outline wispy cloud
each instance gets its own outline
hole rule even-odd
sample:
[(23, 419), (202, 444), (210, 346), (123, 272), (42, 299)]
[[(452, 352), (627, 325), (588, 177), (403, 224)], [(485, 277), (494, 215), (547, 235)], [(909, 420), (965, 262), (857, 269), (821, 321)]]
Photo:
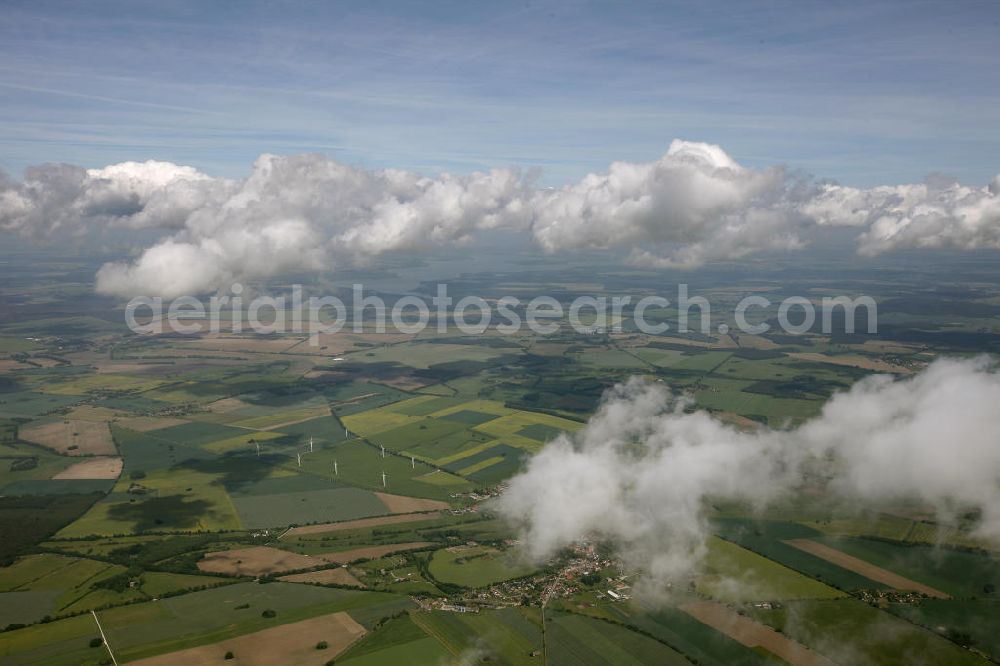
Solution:
[[(0, 116), (0, 139), (7, 147), (4, 166), (11, 170), (42, 161), (74, 161), (95, 165), (127, 160), (172, 159), (238, 176), (253, 154), (335, 147), (339, 159), (431, 171), (505, 166), (512, 161), (542, 165), (546, 184), (565, 184), (616, 159), (650, 160), (665, 150), (668, 137), (687, 136), (720, 143), (753, 167), (784, 161), (815, 166), (815, 170), (853, 185), (913, 181), (929, 170), (942, 169), (970, 182), (985, 180), (995, 169), (988, 158), (1000, 149), (1000, 92), (994, 4), (968, 3), (956, 8), (884, 2), (846, 8), (796, 3), (704, 7), (687, 3), (630, 4), (627, 9), (596, 4), (552, 3), (511, 7), (444, 3), (420, 12), (409, 4), (364, 6), (243, 4), (238, 11), (192, 3), (173, 3), (147, 7), (114, 3), (95, 5), (8, 3), (0, 33), (0, 79), (9, 94)], [(134, 128), (116, 144), (86, 138), (87, 130), (110, 121)], [(77, 142), (60, 146), (46, 127), (77, 128)], [(158, 149), (162, 126), (172, 126), (172, 149)]]

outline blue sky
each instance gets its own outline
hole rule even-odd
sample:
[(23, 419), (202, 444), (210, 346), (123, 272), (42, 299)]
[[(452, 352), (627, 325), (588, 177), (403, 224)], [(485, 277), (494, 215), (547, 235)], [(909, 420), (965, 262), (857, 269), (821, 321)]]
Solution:
[(213, 174), (240, 176), (259, 153), (321, 152), (351, 163), (438, 172), (513, 165), (541, 168), (543, 183), (559, 185), (617, 160), (640, 161), (658, 158), (674, 137), (718, 143), (744, 164), (762, 166), (779, 163), (856, 186), (921, 181), (928, 172), (942, 172), (979, 185), (1000, 171), (1000, 2), (931, 3), (909, 2), (624, 3), (318, 2), (216, 3), (3, 2), (0, 6), (0, 167), (16, 175), (28, 164), (58, 161), (94, 166), (125, 160), (163, 159), (193, 165)]

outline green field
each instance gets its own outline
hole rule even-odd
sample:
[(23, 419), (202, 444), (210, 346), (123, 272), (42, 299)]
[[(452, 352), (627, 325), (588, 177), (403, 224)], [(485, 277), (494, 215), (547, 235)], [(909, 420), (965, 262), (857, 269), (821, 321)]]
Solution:
[(943, 638), (853, 599), (796, 601), (787, 602), (781, 609), (769, 610), (752, 609), (751, 613), (762, 621), (782, 631), (790, 637), (837, 661), (842, 660), (847, 653), (854, 662), (886, 664), (913, 664), (915, 659), (934, 664), (982, 664), (981, 659)]
[(352, 664), (356, 666), (377, 666), (401, 663), (443, 663), (450, 655), (439, 642), (430, 637), (410, 619), (409, 614), (390, 620), (350, 648), (337, 659), (338, 663)]
[(851, 555), (909, 578), (926, 584), (957, 598), (976, 598), (990, 595), (989, 590), (996, 590), (1000, 585), (1000, 557), (981, 552), (971, 552), (920, 544), (903, 544), (873, 539), (855, 538), (823, 538), (824, 542)]
[[(421, 479), (435, 471), (434, 467), (417, 460), (411, 462), (408, 456), (393, 455), (387, 446), (386, 456), (382, 457), (380, 448), (357, 439), (350, 439), (316, 450), (314, 454), (302, 455), (302, 473), (316, 476), (323, 479), (334, 480), (334, 460), (339, 470), (335, 481), (365, 489), (448, 501), (451, 494), (472, 487), (468, 482), (460, 480), (453, 484), (444, 485), (436, 483), (429, 483)], [(386, 486), (383, 488), (381, 475), (384, 470), (387, 476)], [(290, 459), (286, 465), (290, 468), (296, 464)]]
[(762, 521), (726, 518), (714, 521), (717, 533), (724, 538), (789, 568), (819, 580), (826, 584), (841, 590), (870, 589), (881, 589), (885, 586), (781, 542), (788, 539), (820, 537), (822, 533), (802, 525), (781, 521)]
[(579, 664), (655, 664), (678, 665), (690, 663), (681, 653), (654, 639), (629, 630), (619, 625), (579, 615), (556, 612), (546, 614), (546, 654), (548, 663), (569, 666)]
[(994, 661), (1000, 659), (1000, 635), (996, 630), (996, 619), (1000, 610), (1000, 602), (996, 599), (961, 600), (928, 599), (921, 601), (920, 605), (906, 604), (892, 604), (889, 608), (890, 612), (948, 638), (964, 646), (968, 646), (984, 652), (992, 657)]
[[(80, 258), (29, 260), (8, 253), (0, 266), (0, 531), (0, 630), (0, 663), (65, 666), (106, 662), (90, 610), (96, 609), (120, 664), (343, 610), (370, 631), (340, 656), (316, 651), (316, 659), (360, 666), (404, 663), (776, 665), (778, 660), (761, 647), (748, 647), (680, 610), (685, 600), (713, 599), (779, 630), (840, 664), (974, 663), (982, 653), (1000, 660), (997, 625), (1000, 550), (975, 529), (988, 515), (961, 504), (938, 516), (919, 498), (864, 503), (838, 496), (825, 483), (838, 469), (812, 459), (802, 492), (787, 493), (765, 506), (714, 493), (694, 505), (711, 535), (693, 566), (654, 590), (641, 562), (632, 570), (604, 534), (587, 534), (540, 565), (523, 563), (524, 534), (496, 516), (493, 498), (547, 442), (584, 429), (609, 389), (638, 375), (649, 380), (739, 431), (797, 426), (870, 371), (828, 362), (846, 355), (912, 376), (936, 357), (1000, 353), (1000, 292), (994, 257), (972, 257), (945, 270), (905, 272), (866, 257), (846, 281), (835, 281), (795, 265), (773, 262), (746, 279), (735, 261), (683, 273), (713, 300), (711, 332), (679, 334), (674, 306), (646, 313), (673, 326), (665, 335), (649, 336), (629, 327), (583, 335), (565, 325), (550, 336), (426, 332), (418, 336), (341, 331), (312, 346), (299, 335), (137, 335), (123, 329), (121, 301), (93, 292), (94, 268)], [(675, 274), (670, 270), (600, 266), (598, 252), (573, 259), (524, 257), (491, 274), (461, 273), (455, 289), (486, 296), (554, 294), (565, 305), (580, 293), (656, 294)], [(871, 293), (884, 311), (878, 335), (715, 334), (733, 306), (747, 294), (823, 294)], [(262, 546), (310, 556), (417, 542), (427, 546), (358, 560), (329, 576), (350, 573), (365, 587), (296, 583), (206, 574), (196, 566), (207, 552)], [(32, 425), (71, 420), (108, 424), (125, 466), (119, 479), (54, 479), (81, 460), (18, 439)], [(937, 600), (899, 592), (784, 543), (797, 538), (812, 539), (951, 595)], [(330, 283), (339, 293), (355, 274), (426, 296), (437, 261), (393, 256), (350, 268)], [(342, 521), (391, 515), (408, 520), (337, 529)], [(282, 276), (250, 286), (261, 293), (283, 290)], [(320, 532), (295, 533), (285, 528), (328, 523)], [(774, 307), (754, 313), (773, 325)]]
[(713, 536), (708, 542), (708, 550), (703, 564), (709, 573), (699, 579), (697, 589), (699, 593), (726, 602), (741, 602), (757, 600), (775, 600), (815, 598), (820, 599), (843, 597), (844, 593), (732, 543)]
[(237, 495), (232, 497), (232, 501), (239, 515), (242, 526), (246, 528), (261, 528), (329, 521), (338, 521), (386, 514), (390, 511), (372, 492), (356, 488), (340, 486), (321, 490), (312, 490), (274, 494)]
[(683, 654), (694, 663), (716, 666), (762, 666), (771, 662), (753, 650), (695, 619), (682, 611), (668, 606), (644, 610), (637, 608), (623, 610), (617, 605), (611, 609), (626, 624), (634, 626)]
[(481, 346), (470, 345), (430, 344), (418, 343), (404, 343), (351, 353), (350, 360), (367, 363), (397, 363), (420, 369), (426, 369), (436, 364), (457, 361), (486, 361), (502, 355), (503, 351)]
[(538, 662), (539, 658), (530, 656), (532, 652), (541, 651), (542, 637), (541, 627), (516, 608), (474, 613), (438, 612), (414, 614), (413, 619), (425, 632), (440, 641), (455, 656), (476, 652), (480, 654), (480, 660), (511, 664), (530, 664)]
[[(242, 583), (165, 599), (111, 609), (100, 613), (101, 624), (119, 659), (125, 661), (210, 643), (273, 626), (333, 612), (348, 611), (359, 622), (370, 627), (372, 623), (411, 606), (405, 598), (390, 594), (333, 589), (284, 583), (259, 584)], [(86, 643), (97, 634), (93, 618), (88, 614), (43, 625), (37, 625), (5, 634), (0, 646), (0, 654), (6, 664), (81, 664), (94, 657)], [(261, 612), (266, 609), (275, 610), (276, 618), (263, 618)]]
[(82, 401), (82, 398), (68, 395), (56, 395), (27, 391), (18, 391), (14, 392), (0, 393), (0, 417), (35, 417), (47, 414)]
[(472, 547), (464, 546), (435, 552), (429, 564), (430, 573), (439, 581), (469, 587), (483, 587), (498, 582), (531, 574), (535, 568), (515, 561), (512, 553), (504, 553), (493, 548), (476, 546)]
[(105, 562), (45, 553), (23, 557), (9, 567), (0, 568), (0, 593), (4, 602), (0, 607), (0, 627), (15, 623), (29, 624), (46, 616), (57, 617), (106, 606), (153, 598), (181, 590), (228, 583), (225, 579), (208, 576), (199, 576), (160, 572), (143, 572), (128, 577), (136, 583), (131, 587), (124, 582), (118, 586), (108, 586), (112, 579), (126, 575), (126, 567)]

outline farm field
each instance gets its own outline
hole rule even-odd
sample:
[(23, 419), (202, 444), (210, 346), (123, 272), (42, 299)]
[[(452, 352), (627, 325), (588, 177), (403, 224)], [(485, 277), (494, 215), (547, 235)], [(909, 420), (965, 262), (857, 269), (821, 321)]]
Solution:
[(105, 480), (118, 478), (121, 473), (123, 465), (122, 459), (118, 457), (96, 457), (76, 463), (50, 477), (55, 480), (62, 479), (100, 479)]
[(948, 598), (947, 594), (929, 586), (911, 580), (826, 545), (807, 539), (795, 539), (785, 542), (790, 545), (839, 566), (894, 589), (915, 591), (936, 598)]
[(845, 596), (843, 592), (830, 587), (730, 542), (717, 538), (711, 538), (708, 543), (708, 551), (705, 562), (708, 573), (700, 578), (697, 583), (698, 592), (712, 598), (727, 602), (742, 602), (761, 600), (816, 598), (835, 598)]
[[(793, 601), (776, 610), (763, 610), (751, 609), (750, 615), (781, 631), (790, 638), (831, 659), (840, 659), (844, 645), (851, 645), (852, 654), (870, 663), (891, 664), (913, 663), (910, 655), (919, 655), (929, 663), (968, 664), (983, 663), (980, 658), (949, 641), (853, 599), (837, 600)], [(823, 630), (817, 633), (817, 628), (823, 626)]]
[(473, 546), (457, 546), (445, 550), (437, 551), (432, 558), (429, 565), (430, 572), (437, 580), (467, 587), (481, 587), (505, 580), (520, 577), (532, 573), (533, 568), (515, 562), (512, 553), (504, 553), (493, 548)]
[[(366, 633), (365, 628), (356, 622), (347, 613), (341, 612), (262, 630), (209, 645), (191, 648), (131, 662), (140, 666), (168, 666), (172, 664), (183, 663), (199, 666), (219, 663), (219, 658), (231, 653), (239, 659), (238, 663), (253, 666), (265, 666), (280, 662), (286, 662), (311, 666), (321, 666), (342, 652)], [(327, 646), (319, 651), (316, 646), (322, 643)]]
[(429, 653), (435, 655), (438, 661), (443, 661), (448, 655), (441, 644), (429, 636), (411, 618), (411, 614), (406, 614), (389, 620), (353, 646), (343, 655), (344, 663), (357, 663), (368, 664), (394, 663), (393, 659), (407, 659), (406, 654), (425, 655)]
[(378, 526), (430, 520), (435, 517), (435, 513), (404, 513), (397, 515), (321, 524), (296, 527), (289, 530), (285, 536), (294, 537), (331, 532)]
[[(38, 620), (46, 616), (58, 617), (108, 605), (127, 603), (152, 598), (175, 591), (224, 584), (228, 581), (212, 577), (154, 572), (145, 572), (129, 576), (126, 567), (106, 562), (52, 554), (38, 554), (21, 558), (11, 565), (0, 570), (0, 598), (4, 602), (0, 608), (0, 625), (4, 626)], [(134, 586), (127, 585), (127, 581), (117, 582), (124, 576), (135, 582)]]
[(473, 614), (440, 612), (411, 614), (413, 622), (427, 634), (438, 640), (454, 657), (459, 658), (473, 649), (478, 649), (483, 655), (483, 659), (514, 664), (529, 664), (538, 661), (538, 656), (532, 657), (531, 653), (540, 651), (542, 644), (541, 626), (515, 608)]
[(546, 617), (546, 640), (547, 656), (551, 663), (560, 665), (613, 663), (618, 664), (660, 664), (677, 665), (690, 663), (683, 655), (664, 644), (646, 636), (640, 635), (616, 624), (573, 614), (552, 613), (552, 617)]
[(365, 586), (345, 568), (331, 568), (318, 571), (282, 576), (279, 580), (287, 582), (300, 583), (315, 583), (341, 585), (360, 587)]
[(761, 648), (791, 664), (806, 666), (834, 666), (835, 662), (793, 640), (786, 637), (772, 629), (747, 618), (724, 606), (714, 602), (701, 601), (686, 604), (679, 607), (686, 613), (751, 648)]
[[(119, 659), (134, 660), (211, 644), (285, 624), (345, 611), (354, 621), (368, 629), (376, 619), (387, 617), (411, 605), (405, 598), (382, 593), (334, 589), (288, 583), (273, 583), (266, 585), (243, 583), (140, 604), (120, 607), (98, 613), (102, 626)], [(101, 658), (93, 656), (87, 642), (97, 633), (93, 618), (88, 614), (53, 622), (54, 631), (39, 631), (44, 625), (37, 625), (9, 633), (0, 647), (5, 663), (20, 664), (43, 663), (60, 664), (78, 664)], [(274, 611), (274, 617), (261, 617), (264, 610)]]
[(117, 453), (110, 431), (105, 423), (76, 420), (55, 420), (42, 420), (28, 427), (19, 428), (19, 436), (26, 441), (49, 448), (58, 453), (69, 455), (113, 455)]
[(288, 552), (267, 546), (206, 553), (198, 563), (198, 568), (203, 571), (234, 576), (258, 576), (273, 573), (312, 568), (323, 564), (323, 560)]
[[(995, 626), (1000, 551), (979, 529), (985, 516), (959, 506), (947, 517), (924, 502), (896, 497), (864, 506), (841, 501), (826, 483), (833, 471), (821, 459), (795, 494), (759, 506), (725, 497), (702, 497), (697, 511), (708, 539), (691, 545), (698, 561), (688, 574), (661, 573), (650, 590), (642, 564), (621, 557), (599, 533), (556, 549), (545, 561), (528, 563), (526, 535), (497, 514), (496, 503), (539, 451), (558, 437), (580, 451), (577, 434), (600, 409), (605, 391), (636, 376), (686, 400), (678, 414), (705, 410), (735, 434), (793, 428), (820, 413), (830, 398), (878, 371), (911, 378), (937, 357), (1000, 350), (995, 328), (1000, 289), (970, 263), (961, 283), (905, 281), (918, 304), (940, 303), (939, 289), (976, 289), (975, 315), (889, 313), (884, 337), (836, 337), (813, 330), (803, 335), (642, 334), (633, 329), (577, 334), (564, 324), (552, 336), (427, 331), (419, 336), (345, 330), (310, 344), (304, 335), (201, 334), (194, 337), (132, 334), (121, 325), (121, 305), (91, 294), (83, 307), (61, 293), (90, 294), (87, 285), (44, 280), (21, 301), (0, 285), (0, 299), (18, 321), (0, 318), (0, 580), (0, 663), (96, 666), (108, 658), (104, 646), (93, 647), (95, 610), (119, 663), (340, 663), (358, 666), (404, 663), (546, 664), (627, 663), (738, 665), (876, 663), (984, 663), (981, 654), (1000, 659)], [(635, 267), (623, 272), (540, 264), (489, 277), (466, 275), (464, 285), (494, 296), (499, 283), (526, 295), (554, 289), (562, 298), (585, 284), (620, 293), (654, 294), (664, 275)], [(775, 269), (775, 275), (746, 285), (727, 274), (704, 273), (705, 293), (734, 301), (745, 293), (782, 294), (802, 275), (793, 268)], [(858, 282), (886, 301), (894, 276), (863, 273)], [(639, 455), (647, 422), (623, 422), (636, 450)], [(651, 308), (650, 316), (675, 326), (677, 309)], [(569, 506), (601, 483), (591, 481), (562, 502)], [(811, 294), (827, 294), (833, 285), (805, 280)], [(713, 311), (712, 329), (726, 317)], [(773, 308), (759, 314), (773, 323)], [(573, 524), (550, 525), (553, 534)]]

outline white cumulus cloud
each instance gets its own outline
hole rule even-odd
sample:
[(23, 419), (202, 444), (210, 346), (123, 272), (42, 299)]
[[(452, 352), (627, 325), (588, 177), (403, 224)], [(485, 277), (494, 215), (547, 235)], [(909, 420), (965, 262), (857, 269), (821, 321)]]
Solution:
[(741, 165), (717, 145), (675, 140), (661, 159), (646, 163), (614, 162), (605, 173), (594, 173), (562, 188), (538, 189), (515, 168), (430, 177), (396, 169), (371, 170), (344, 164), (320, 155), (260, 156), (245, 179), (214, 178), (189, 167), (163, 162), (126, 162), (97, 169), (52, 164), (29, 168), (20, 183), (0, 174), (0, 229), (36, 237), (112, 233), (122, 229), (160, 230), (161, 238), (141, 249), (133, 260), (104, 266), (98, 276), (98, 291), (120, 295), (172, 295), (210, 291), (230, 280), (270, 276), (291, 270), (324, 268), (348, 257), (354, 260), (393, 251), (407, 251), (464, 241), (480, 230), (504, 227), (527, 233), (547, 252), (619, 248), (627, 250), (630, 264), (649, 267), (695, 267), (711, 260), (735, 258), (759, 251), (797, 249), (807, 244), (813, 227), (833, 225), (858, 229), (858, 250), (867, 256), (902, 248), (1000, 248), (1000, 176), (979, 189), (931, 177), (924, 183), (861, 189), (817, 182), (781, 168), (755, 169)]
[(874, 255), (893, 250), (908, 248), (1000, 249), (1000, 175), (987, 186), (978, 188), (928, 178), (928, 183), (877, 187), (868, 190), (832, 185), (823, 186), (819, 194), (802, 205), (803, 212), (821, 224), (855, 226), (863, 229), (858, 238), (859, 252), (865, 255)]
[(528, 555), (543, 560), (574, 541), (594, 537), (612, 542), (626, 561), (659, 583), (696, 570), (709, 530), (706, 511), (711, 498), (742, 500), (759, 507), (795, 492), (810, 471), (828, 473), (830, 491), (853, 500), (914, 500), (937, 507), (944, 514), (976, 508), (982, 513), (977, 535), (1000, 542), (1000, 411), (1000, 377), (990, 359), (938, 360), (914, 378), (897, 380), (887, 376), (872, 376), (830, 399), (820, 415), (792, 430), (741, 431), (701, 411), (688, 411), (689, 401), (668, 391), (662, 384), (635, 379), (610, 391), (597, 413), (579, 433), (557, 437), (533, 457), (496, 503), (496, 510), (519, 527)]
[(399, 170), (367, 170), (343, 164), (319, 155), (279, 156), (263, 155), (255, 163), (249, 177), (241, 181), (164, 178), (162, 173), (120, 164), (101, 170), (100, 176), (135, 194), (142, 203), (121, 217), (121, 223), (144, 227), (156, 224), (173, 232), (142, 252), (134, 260), (104, 265), (96, 276), (98, 292), (121, 295), (150, 294), (171, 297), (219, 288), (235, 280), (270, 276), (291, 270), (321, 270), (346, 257), (356, 259), (396, 250), (409, 250), (463, 240), (476, 230), (524, 223), (523, 180), (516, 170), (498, 170), (459, 176), (444, 174), (434, 179)]
[(791, 199), (798, 185), (783, 169), (753, 170), (742, 167), (717, 145), (673, 140), (666, 154), (656, 162), (640, 163), (614, 162), (606, 173), (589, 175), (574, 185), (537, 194), (532, 202), (534, 221), (532, 229), (536, 240), (548, 251), (585, 248), (633, 247), (632, 263), (657, 267), (691, 267), (712, 259), (735, 257), (764, 249), (789, 249), (801, 246), (797, 226), (801, 217)]

